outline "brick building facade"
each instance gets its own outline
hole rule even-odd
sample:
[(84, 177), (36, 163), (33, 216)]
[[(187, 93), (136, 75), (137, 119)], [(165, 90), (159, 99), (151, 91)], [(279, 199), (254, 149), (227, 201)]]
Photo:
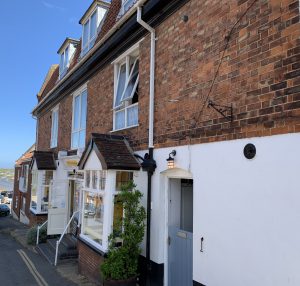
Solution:
[[(279, 229), (284, 228), (286, 233), (295, 237), (300, 236), (287, 221), (293, 221), (297, 206), (288, 207), (289, 203), (297, 198), (296, 190), (299, 185), (293, 179), (297, 164), (300, 124), (300, 42), (299, 1), (287, 0), (171, 1), (150, 1), (143, 1), (143, 18), (155, 29), (156, 45), (155, 68), (154, 135), (154, 158), (158, 166), (152, 178), (151, 243), (150, 258), (152, 262), (153, 276), (159, 285), (178, 285), (176, 273), (185, 276), (178, 269), (186, 271), (189, 283), (196, 285), (220, 285), (224, 282), (231, 285), (284, 285), (291, 274), (293, 286), (300, 282), (300, 277), (292, 270), (282, 270), (279, 264), (270, 262), (281, 258), (271, 250), (279, 241), (275, 238), (270, 238), (267, 242), (258, 237), (263, 233), (262, 229), (267, 226), (266, 237), (277, 237)], [(53, 178), (63, 178), (58, 171), (65, 164), (65, 181), (69, 179), (70, 171), (80, 171), (70, 161), (79, 162), (84, 147), (89, 145), (93, 133), (125, 136), (135, 152), (143, 156), (147, 151), (149, 134), (150, 34), (136, 22), (138, 1), (125, 13), (121, 13), (125, 2), (113, 0), (104, 19), (95, 44), (86, 55), (82, 54), (82, 39), (78, 46), (65, 78), (46, 79), (45, 87), (33, 112), (38, 121), (37, 151), (52, 151), (58, 165)], [(134, 44), (138, 55), (138, 123), (116, 129), (117, 114), (134, 104), (130, 101), (119, 109), (114, 107), (118, 92), (122, 61)], [(83, 230), (79, 238), (79, 270), (94, 280), (100, 280), (98, 267), (105, 251), (105, 236), (102, 245), (93, 242)], [(74, 114), (75, 98), (83, 98), (84, 91), (86, 95), (86, 116), (84, 144), (77, 148), (73, 148), (76, 132)], [(188, 237), (192, 232), (190, 255), (172, 268), (173, 256), (180, 251), (167, 243), (175, 228), (179, 236)], [(145, 171), (133, 171), (134, 181), (146, 197), (147, 191)], [(86, 178), (80, 190), (81, 201), (79, 210), (86, 211), (85, 206), (90, 200), (91, 187), (86, 188)], [(57, 146), (50, 148), (54, 125), (52, 117), (55, 106), (59, 106), (58, 119)], [(242, 263), (245, 257), (244, 250), (254, 251), (254, 245), (257, 249), (257, 259), (271, 264), (265, 268), (253, 258), (248, 264)], [(174, 159), (176, 168), (168, 169), (166, 160), (173, 149), (177, 151)], [(246, 157), (248, 142), (255, 146), (254, 153), (255, 157), (250, 160)], [(193, 212), (176, 216), (176, 209), (183, 208), (184, 203)], [(103, 166), (96, 169), (83, 169), (85, 177), (93, 171), (102, 172)], [(282, 256), (299, 248), (292, 243), (285, 253), (282, 247)], [(116, 180), (116, 174), (108, 169), (107, 180)], [(283, 181), (290, 181), (286, 193), (282, 193)], [(298, 258), (290, 258), (286, 265), (296, 265)], [(235, 275), (229, 264), (240, 270), (242, 275)], [(98, 166), (97, 160), (91, 155), (90, 166)], [(243, 276), (250, 268), (255, 277)], [(286, 166), (284, 174), (277, 169), (278, 165)], [(272, 227), (273, 220), (288, 210)], [(174, 194), (175, 205), (168, 204)], [(137, 55), (129, 52), (129, 61)], [(287, 206), (279, 199), (285, 196)], [(68, 152), (77, 155), (69, 159)], [(190, 264), (191, 273), (184, 266)], [(110, 216), (104, 212), (104, 220)]]

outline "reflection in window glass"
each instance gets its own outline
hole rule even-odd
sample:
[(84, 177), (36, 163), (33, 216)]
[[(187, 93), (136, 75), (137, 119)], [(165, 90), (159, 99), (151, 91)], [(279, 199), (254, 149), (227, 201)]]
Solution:
[(101, 190), (105, 190), (106, 178), (106, 172), (105, 170), (101, 170), (100, 172), (99, 185), (99, 189)]
[(86, 187), (89, 188), (90, 188), (90, 172), (88, 169), (86, 172)]
[(92, 171), (92, 188), (95, 189), (97, 188), (97, 171), (93, 170), (95, 171)]
[(133, 180), (133, 172), (121, 171), (117, 171), (116, 178), (116, 190), (121, 190), (121, 186), (128, 183), (129, 182)]
[(103, 235), (103, 223), (104, 209), (103, 198), (97, 194), (92, 192), (84, 192), (84, 212), (82, 226), (82, 233), (92, 240), (102, 245)]
[(119, 199), (118, 200), (118, 196), (115, 196), (114, 201), (114, 206), (113, 223), (113, 228), (115, 232), (120, 232), (121, 234), (122, 228), (123, 210), (123, 205)]
[(38, 171), (34, 171), (36, 170), (32, 171), (32, 177), (31, 194), (31, 208), (35, 210), (37, 209), (37, 192), (38, 176)]
[(41, 212), (47, 212), (48, 210), (48, 206), (49, 190), (49, 186), (43, 186), (42, 191), (43, 189), (41, 204)]

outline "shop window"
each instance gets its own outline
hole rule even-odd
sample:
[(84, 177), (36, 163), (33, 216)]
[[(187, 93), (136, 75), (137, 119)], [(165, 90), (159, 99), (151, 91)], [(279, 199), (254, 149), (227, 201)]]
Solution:
[(122, 185), (126, 184), (133, 180), (133, 172), (123, 171), (117, 171), (116, 174), (116, 190), (119, 191), (121, 190)]
[(30, 208), (36, 213), (46, 213), (48, 210), (48, 205), (49, 193), (50, 185), (52, 181), (53, 177), (53, 171), (43, 171), (33, 170), (32, 173), (31, 194), (31, 203)]
[(84, 191), (84, 207), (82, 225), (82, 233), (85, 237), (94, 242), (102, 245), (103, 241), (103, 224), (104, 210), (103, 197), (98, 194), (94, 192), (90, 192)]

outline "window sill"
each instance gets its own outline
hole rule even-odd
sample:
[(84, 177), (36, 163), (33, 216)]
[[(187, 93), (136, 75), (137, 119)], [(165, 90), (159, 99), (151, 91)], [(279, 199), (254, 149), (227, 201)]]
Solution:
[(139, 124), (135, 125), (134, 125), (126, 127), (119, 129), (111, 130), (110, 133), (112, 133), (124, 130), (134, 128), (139, 127)]
[(89, 247), (102, 256), (105, 256), (106, 252), (100, 245), (101, 244), (98, 244), (92, 241), (91, 239), (87, 238), (84, 234), (80, 234), (78, 238), (78, 239)]

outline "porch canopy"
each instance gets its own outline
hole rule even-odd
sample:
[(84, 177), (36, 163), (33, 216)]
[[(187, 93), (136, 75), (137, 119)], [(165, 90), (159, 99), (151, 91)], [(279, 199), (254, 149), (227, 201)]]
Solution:
[(31, 166), (31, 170), (36, 162), (36, 166), (37, 170), (56, 170), (55, 155), (53, 152), (49, 151), (34, 151), (33, 154), (31, 163), (30, 168)]
[(81, 158), (78, 164), (79, 169), (85, 169), (85, 165), (92, 151), (94, 151), (101, 164), (103, 170), (107, 170), (111, 169), (118, 170), (140, 170), (140, 165), (133, 153), (133, 150), (131, 149), (127, 140), (124, 136), (105, 134), (92, 133), (92, 137)]

